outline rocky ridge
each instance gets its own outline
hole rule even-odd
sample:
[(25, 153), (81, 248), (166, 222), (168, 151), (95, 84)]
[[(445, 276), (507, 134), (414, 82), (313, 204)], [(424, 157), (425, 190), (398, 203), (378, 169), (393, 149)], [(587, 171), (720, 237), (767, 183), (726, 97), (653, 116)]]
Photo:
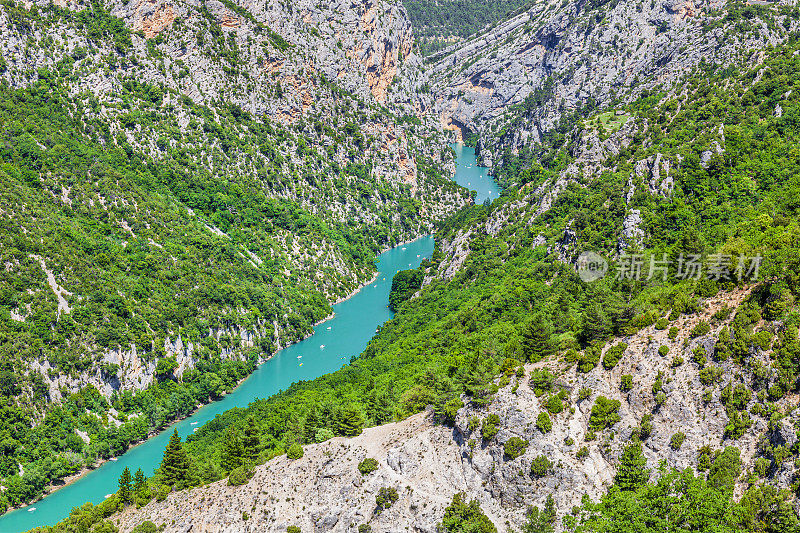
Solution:
[[(524, 147), (540, 141), (577, 111), (629, 103), (645, 90), (671, 90), (683, 74), (703, 61), (724, 65), (747, 56), (757, 58), (759, 49), (781, 42), (795, 23), (781, 11), (784, 2), (766, 3), (747, 7), (755, 16), (748, 15), (749, 29), (740, 30), (730, 12), (744, 9), (745, 3), (711, 1), (669, 0), (654, 2), (578, 1), (565, 3), (537, 2), (530, 9), (463, 43), (456, 44), (437, 55), (429, 73), (436, 101), (435, 110), (443, 127), (454, 131), (457, 138), (477, 135), (478, 149), (483, 162), (490, 167), (501, 165), (506, 151), (516, 154)], [(770, 18), (786, 27), (776, 26)]]
[[(609, 371), (600, 364), (586, 374), (556, 359), (524, 366), (524, 374), (511, 374), (499, 380), (499, 390), (489, 404), (481, 408), (468, 405), (459, 410), (453, 427), (432, 424), (430, 413), (421, 413), (403, 421), (366, 429), (358, 438), (338, 438), (304, 447), (304, 457), (293, 462), (282, 455), (257, 468), (255, 476), (243, 487), (229, 487), (222, 481), (195, 489), (170, 494), (166, 499), (110, 517), (126, 533), (147, 519), (164, 527), (167, 532), (208, 532), (285, 531), (290, 524), (312, 531), (353, 531), (365, 523), (375, 531), (397, 531), (408, 527), (433, 533), (454, 493), (463, 492), (477, 500), (497, 528), (522, 526), (528, 506), (543, 505), (547, 496), (553, 494), (560, 517), (581, 502), (582, 495), (599, 498), (613, 481), (622, 448), (635, 430), (642, 436), (648, 468), (656, 472), (662, 460), (675, 469), (698, 468), (697, 450), (707, 445), (711, 450), (734, 444), (739, 447), (745, 472), (754, 471), (756, 458), (771, 446), (792, 446), (796, 441), (796, 399), (780, 400), (778, 409), (789, 416), (775, 424), (756, 419), (753, 427), (735, 442), (725, 434), (729, 419), (722, 397), (726, 389), (739, 383), (735, 365), (723, 362), (713, 382), (709, 384), (692, 358), (698, 347), (711, 358), (717, 337), (733, 318), (715, 319), (721, 309), (738, 307), (750, 294), (749, 287), (706, 299), (700, 312), (672, 321), (679, 333), (673, 337), (651, 325), (632, 335), (611, 340), (604, 353), (622, 341), (626, 346), (618, 362)], [(600, 396), (619, 402), (619, 421), (596, 433), (589, 431), (592, 408)], [(553, 429), (545, 431), (537, 427), (537, 415), (550, 409), (547, 399), (561, 390), (564, 411), (550, 413)], [(375, 497), (381, 487), (396, 487), (400, 497), (391, 508), (376, 514)], [(794, 475), (794, 466), (779, 463), (770, 476), (779, 487), (787, 487)], [(510, 458), (503, 446), (513, 436), (528, 442), (522, 456)], [(498, 416), (498, 431), (487, 440), (481, 437), (481, 425), (491, 413)], [(531, 378), (546, 368), (554, 375), (547, 391), (534, 390), (540, 382)], [(362, 476), (356, 466), (367, 456), (378, 460), (378, 471)], [(551, 463), (544, 474), (531, 475), (531, 462), (543, 455)], [(699, 336), (691, 332), (702, 320), (713, 324), (709, 332)], [(632, 386), (624, 391), (619, 385), (624, 374), (630, 375)], [(662, 404), (656, 404), (655, 382), (666, 395)], [(676, 446), (672, 436), (681, 433), (685, 440)], [(662, 355), (658, 347), (667, 345), (669, 355)], [(737, 490), (747, 485), (743, 476)], [(701, 395), (704, 388), (714, 392)]]

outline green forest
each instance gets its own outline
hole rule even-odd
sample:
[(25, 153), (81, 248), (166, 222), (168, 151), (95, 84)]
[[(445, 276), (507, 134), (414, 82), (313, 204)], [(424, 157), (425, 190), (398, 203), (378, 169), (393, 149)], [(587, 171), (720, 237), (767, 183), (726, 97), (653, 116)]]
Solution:
[[(130, 445), (230, 390), (275, 350), (311, 333), (313, 324), (332, 313), (330, 303), (353, 292), (373, 274), (376, 253), (423, 231), (419, 202), (406, 187), (391, 183), (372, 172), (379, 141), (361, 128), (369, 122), (407, 129), (412, 138), (416, 127), (379, 106), (365, 102), (319, 77), (310, 80), (338, 112), (310, 113), (294, 125), (285, 126), (218, 99), (199, 104), (174, 89), (123, 74), (122, 66), (148, 61), (159, 63), (158, 40), (150, 39), (147, 58), (136, 57), (131, 48), (132, 32), (97, 3), (76, 12), (53, 7), (29, 10), (4, 3), (14, 31), (22, 35), (69, 26), (89, 43), (63, 56), (53, 68), (39, 67), (31, 84), (21, 89), (0, 81), (0, 244), (4, 267), (0, 273), (0, 469), (4, 488), (0, 510), (36, 499), (50, 483), (125, 451)], [(103, 100), (75, 85), (87, 75), (102, 70), (115, 71), (121, 91)], [(179, 340), (194, 347), (195, 367), (181, 374), (166, 345)], [(135, 393), (122, 386), (134, 357), (152, 377), (152, 385)], [(450, 193), (463, 194), (431, 166), (420, 164), (420, 182)], [(52, 391), (48, 382), (62, 376), (82, 385)], [(59, 51), (51, 38), (29, 45), (50, 55)], [(106, 357), (112, 350), (129, 354), (127, 367)], [(118, 56), (103, 56), (102, 46), (112, 42)], [(340, 217), (337, 206), (347, 205), (351, 215)], [(110, 396), (98, 390), (105, 383), (115, 390)], [(340, 166), (335, 156), (342, 155), (349, 163)], [(329, 254), (337, 264), (322, 264)], [(106, 63), (119, 56), (123, 65)]]
[[(552, 243), (571, 218), (581, 247), (613, 253), (623, 213), (614, 201), (633, 171), (633, 162), (658, 151), (679, 162), (672, 196), (649, 196), (639, 183), (633, 204), (643, 212), (646, 232), (645, 254), (714, 253), (763, 256), (761, 282), (734, 315), (730, 330), (720, 335), (711, 360), (698, 357), (693, 361), (713, 375), (721, 361), (734, 360), (741, 373), (759, 373), (765, 381), (757, 396), (759, 408), (744, 409), (752, 393), (741, 384), (722, 393), (731, 423), (725, 434), (731, 445), (719, 450), (699, 450), (696, 471), (646, 471), (637, 434), (626, 449), (613, 487), (598, 501), (588, 501), (568, 515), (557, 517), (565, 528), (576, 531), (799, 531), (800, 526), (786, 495), (755, 475), (741, 498), (733, 497), (733, 484), (742, 475), (737, 441), (758, 416), (773, 424), (776, 400), (796, 392), (800, 369), (800, 316), (791, 304), (798, 297), (800, 264), (797, 181), (800, 93), (795, 86), (800, 62), (800, 43), (793, 37), (787, 44), (772, 48), (759, 67), (724, 68), (707, 64), (686, 75), (680, 94), (645, 93), (627, 109), (636, 125), (635, 142), (583, 187), (569, 186), (548, 211), (531, 223), (525, 218), (511, 219), (495, 237), (472, 234), (467, 259), (452, 280), (433, 279), (413, 301), (405, 298), (423, 276), (433, 274), (443, 257), (441, 243), (479, 224), (520, 197), (526, 187), (553, 177), (570, 155), (558, 138), (540, 165), (518, 157), (506, 166), (504, 196), (489, 205), (468, 207), (439, 225), (435, 255), (416, 272), (398, 273), (393, 292), (397, 315), (383, 326), (364, 352), (343, 369), (311, 381), (294, 384), (282, 393), (221, 414), (182, 443), (187, 458), (182, 476), (176, 483), (164, 466), (136, 492), (140, 503), (171, 489), (227, 478), (232, 485), (252, 475), (253, 465), (285, 453), (302, 455), (302, 446), (337, 436), (357, 436), (363, 428), (403, 418), (432, 406), (438, 422), (449, 425), (464, 402), (482, 406), (511, 378), (546, 384), (546, 376), (526, 374), (520, 364), (554, 356), (586, 373), (601, 363), (601, 348), (611, 336), (632, 333), (648, 325), (695, 313), (704, 298), (749, 282), (734, 278), (669, 281), (606, 278), (590, 284), (581, 281), (572, 268), (558, 261), (541, 246), (531, 247), (533, 237), (543, 232)], [(476, 505), (457, 498), (440, 526), (449, 531), (492, 531)], [(553, 531), (553, 510), (531, 509), (526, 532)], [(754, 347), (773, 345), (771, 379), (747, 356)], [(614, 425), (613, 406), (599, 405), (587, 433)], [(715, 138), (724, 143), (724, 153), (701, 166), (699, 156)], [(769, 463), (800, 458), (797, 445), (765, 459)], [(121, 503), (113, 500), (87, 510), (98, 519)], [(777, 335), (758, 326), (762, 319), (783, 324)], [(599, 110), (582, 119), (586, 128), (598, 127)], [(496, 434), (495, 421), (484, 422), (484, 437)], [(612, 369), (616, 360), (608, 354), (601, 364)], [(70, 520), (48, 531), (69, 531)], [(778, 117), (772, 111), (779, 102), (784, 112)], [(546, 457), (537, 476), (548, 472)], [(723, 123), (724, 139), (715, 136)]]
[(430, 55), (459, 40), (467, 38), (521, 10), (531, 4), (531, 0), (403, 0), (414, 28), (416, 43), (422, 55)]

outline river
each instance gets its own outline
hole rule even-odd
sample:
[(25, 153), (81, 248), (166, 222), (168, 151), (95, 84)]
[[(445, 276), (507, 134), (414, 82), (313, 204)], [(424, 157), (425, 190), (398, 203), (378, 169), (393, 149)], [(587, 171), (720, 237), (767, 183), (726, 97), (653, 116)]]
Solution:
[[(140, 467), (149, 477), (160, 463), (165, 447), (174, 428), (184, 438), (217, 415), (233, 407), (244, 407), (257, 398), (265, 398), (300, 380), (310, 380), (338, 369), (348, 363), (351, 357), (362, 352), (378, 327), (393, 316), (387, 305), (393, 275), (399, 270), (417, 267), (423, 258), (431, 256), (434, 246), (433, 236), (427, 236), (389, 250), (380, 255), (376, 263), (378, 273), (376, 279), (347, 300), (333, 306), (335, 316), (317, 326), (312, 336), (282, 350), (260, 366), (230, 394), (216, 402), (206, 405), (188, 417), (73, 482), (29, 506), (0, 515), (0, 533), (18, 533), (38, 526), (51, 525), (65, 518), (73, 508), (88, 502), (98, 503), (117, 490), (117, 480), (126, 466), (133, 472)], [(499, 189), (492, 178), (476, 165), (475, 151), (458, 144), (453, 146), (457, 154), (457, 169), (455, 179), (458, 183), (478, 192), (477, 202), (499, 197)]]
[(494, 179), (488, 175), (488, 168), (478, 166), (477, 158), (474, 149), (466, 146), (461, 143), (454, 143), (450, 145), (456, 151), (457, 165), (455, 179), (457, 183), (469, 189), (477, 192), (476, 199), (476, 203), (482, 203), (487, 199), (492, 200), (497, 199), (500, 195), (500, 189)]

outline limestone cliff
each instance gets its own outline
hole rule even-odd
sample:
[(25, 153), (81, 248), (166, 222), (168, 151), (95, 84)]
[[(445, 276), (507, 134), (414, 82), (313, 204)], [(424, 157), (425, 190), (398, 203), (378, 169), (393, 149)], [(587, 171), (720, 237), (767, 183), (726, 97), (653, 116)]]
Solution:
[[(110, 519), (125, 533), (146, 520), (165, 526), (166, 532), (209, 532), (284, 531), (293, 524), (305, 531), (353, 531), (365, 523), (378, 533), (407, 529), (433, 533), (453, 495), (460, 491), (477, 500), (499, 531), (509, 525), (517, 530), (524, 522), (527, 507), (544, 504), (547, 495), (553, 494), (560, 517), (579, 504), (584, 494), (597, 499), (613, 482), (622, 448), (635, 430), (642, 440), (648, 467), (656, 472), (662, 460), (675, 469), (698, 468), (698, 449), (714, 450), (733, 443), (741, 449), (744, 471), (753, 471), (756, 459), (774, 446), (791, 447), (796, 441), (796, 413), (774, 424), (758, 419), (750, 430), (735, 442), (728, 434), (727, 391), (744, 383), (750, 388), (758, 385), (739, 375), (733, 362), (722, 363), (710, 383), (697, 358), (698, 348), (711, 358), (718, 334), (733, 318), (720, 318), (720, 309), (735, 308), (750, 295), (748, 288), (706, 299), (700, 312), (676, 320), (677, 336), (651, 325), (630, 336), (612, 339), (604, 353), (625, 342), (618, 361), (610, 370), (599, 364), (586, 374), (557, 359), (526, 365), (524, 371), (501, 378), (493, 400), (481, 408), (468, 405), (459, 410), (453, 427), (433, 424), (429, 413), (420, 413), (404, 421), (370, 428), (354, 439), (337, 438), (306, 446), (303, 458), (293, 461), (281, 456), (257, 468), (255, 476), (243, 487), (230, 487), (223, 481), (192, 490), (172, 493), (163, 502), (152, 502), (140, 509), (130, 509)], [(618, 403), (619, 420), (604, 429), (591, 430), (593, 408), (601, 396)], [(400, 497), (390, 509), (376, 513), (375, 496), (381, 487), (395, 487)], [(788, 487), (796, 467), (779, 462), (770, 477), (780, 487)], [(528, 443), (520, 457), (509, 457), (503, 445), (514, 436)], [(480, 428), (489, 415), (497, 415), (497, 431), (486, 439)], [(378, 460), (377, 471), (363, 476), (356, 466), (367, 457)], [(780, 412), (792, 413), (797, 405), (796, 397), (779, 401)], [(549, 412), (553, 428), (544, 430), (537, 422), (540, 413)], [(712, 323), (709, 333), (698, 336), (692, 332), (701, 320)], [(545, 457), (549, 466), (532, 472), (532, 463)], [(557, 394), (564, 403), (556, 410), (550, 400)], [(768, 350), (756, 356), (768, 357)]]

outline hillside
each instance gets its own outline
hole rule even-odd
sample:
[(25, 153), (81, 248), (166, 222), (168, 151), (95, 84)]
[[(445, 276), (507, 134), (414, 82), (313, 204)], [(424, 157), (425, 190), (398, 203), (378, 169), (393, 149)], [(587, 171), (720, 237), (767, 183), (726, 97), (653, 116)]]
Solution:
[[(233, 173), (226, 148), (204, 185), (215, 190), (204, 204), (189, 185), (200, 172), (175, 183), (156, 170), (163, 164), (180, 177), (179, 154), (161, 133), (149, 144), (139, 143), (108, 104), (109, 140), (97, 126), (71, 130), (105, 149), (123, 132), (133, 152), (145, 154), (119, 193), (133, 189), (143, 174), (190, 227), (210, 233), (230, 259), (241, 253), (242, 274), (209, 250), (208, 269), (228, 271), (230, 280), (201, 317), (178, 322), (156, 307), (148, 323), (161, 319), (170, 339), (215, 327), (219, 316), (269, 317), (276, 331), (265, 351), (305, 333), (331, 302), (368, 277), (374, 251), (435, 227), (437, 247), (418, 269), (398, 273), (389, 303), (397, 312), (348, 366), (216, 417), (181, 443), (176, 432), (155, 475), (128, 483), (99, 506), (87, 505), (47, 533), (90, 528), (148, 531), (162, 524), (167, 530), (382, 531), (481, 531), (520, 530), (528, 533), (646, 531), (799, 531), (797, 488), (800, 347), (798, 222), (800, 10), (791, 4), (567, 2), (537, 3), (430, 57), (426, 65), (405, 45), (412, 30), (399, 6), (376, 10), (339, 6), (360, 15), (338, 18), (336, 8), (308, 7), (309, 15), (252, 8), (253, 18), (297, 45), (298, 56), (333, 54), (346, 75), (329, 69), (309, 100), (312, 118), (288, 124), (272, 112), (301, 88), (267, 84), (256, 102), (236, 100), (237, 86), (225, 86), (225, 104), (205, 103), (216, 123), (237, 130), (228, 140), (257, 136)], [(501, 198), (476, 206), (446, 178), (450, 155), (443, 144), (455, 137), (475, 145), (504, 188)], [(211, 397), (206, 380), (247, 373), (259, 354), (239, 369), (236, 357), (218, 358), (182, 374), (168, 356), (152, 360), (159, 384), (150, 389), (172, 407), (181, 390)], [(258, 186), (269, 199), (302, 208), (289, 227), (240, 221), (253, 196), (232, 191), (219, 207), (220, 174), (241, 192)], [(245, 257), (265, 259), (267, 242), (273, 251), (270, 275), (244, 285), (275, 289), (262, 300), (236, 288), (251, 272)], [(61, 325), (58, 303), (54, 290), (72, 307), (62, 269), (52, 268), (51, 310)], [(69, 401), (75, 408), (113, 414), (92, 389)], [(62, 76), (48, 73), (24, 94), (47, 101)], [(169, 282), (198, 288), (196, 269), (158, 277), (168, 295)], [(20, 501), (15, 462), (8, 461), (6, 499)], [(389, 51), (380, 62), (395, 82), (354, 60)], [(204, 121), (197, 147), (219, 143), (217, 127)], [(143, 393), (115, 399), (114, 408), (152, 404)], [(296, 50), (268, 33), (267, 45), (283, 58)], [(160, 265), (183, 258), (165, 243)], [(113, 256), (86, 246), (94, 266)], [(52, 184), (41, 188), (52, 205), (62, 192)], [(47, 136), (13, 157), (45, 150)], [(368, 456), (378, 463), (362, 476), (356, 465)], [(386, 38), (372, 48), (362, 39), (372, 31)], [(336, 45), (344, 29), (355, 24), (352, 40)], [(58, 103), (66, 122), (78, 110)], [(112, 150), (96, 148), (99, 167)], [(309, 249), (323, 251), (315, 258), (293, 255)], [(156, 223), (131, 225), (137, 236)], [(309, 21), (321, 21), (317, 32), (302, 30)], [(339, 181), (320, 178), (330, 165)], [(182, 95), (169, 111), (181, 115)], [(173, 236), (177, 248), (189, 229)]]
[[(707, 357), (719, 361), (719, 333), (741, 321), (741, 314), (720, 312), (736, 308), (753, 295), (749, 289), (721, 293), (702, 302), (700, 313), (674, 321), (678, 335), (652, 325), (632, 335), (611, 339), (600, 364), (587, 373), (562, 360), (554, 359), (510, 369), (497, 382), (493, 399), (482, 406), (467, 405), (457, 410), (451, 426), (435, 423), (435, 413), (425, 412), (394, 423), (366, 429), (358, 437), (333, 439), (304, 447), (302, 458), (278, 457), (257, 468), (242, 486), (232, 486), (224, 480), (195, 489), (173, 493), (140, 509), (132, 507), (108, 519), (126, 533), (146, 522), (167, 526), (163, 531), (286, 531), (290, 525), (313, 531), (347, 531), (368, 525), (372, 531), (396, 531), (399, 523), (423, 531), (435, 531), (455, 495), (462, 492), (467, 500), (475, 500), (498, 529), (507, 523), (517, 530), (531, 526), (530, 505), (545, 507), (547, 498), (555, 494), (557, 516), (568, 517), (586, 495), (596, 500), (612, 486), (629, 439), (642, 439), (645, 470), (656, 473), (662, 460), (670, 467), (719, 476), (728, 453), (720, 454), (731, 441), (730, 409), (746, 409), (755, 414), (758, 398), (741, 394), (755, 383), (738, 381), (736, 362), (698, 366), (698, 346)], [(788, 489), (795, 468), (785, 456), (796, 444), (796, 414), (779, 420), (772, 416), (768, 421), (756, 415), (752, 429), (737, 439), (737, 458), (727, 467), (746, 474), (730, 487), (735, 495), (759, 498), (758, 482), (768, 476), (780, 489)], [(387, 510), (376, 510), (376, 497), (384, 487), (397, 489), (398, 498)], [(786, 398), (771, 407), (773, 413), (790, 413), (797, 407), (797, 398)], [(374, 471), (359, 472), (363, 460), (376, 459)], [(696, 335), (698, 323), (711, 323), (708, 333)], [(604, 401), (612, 406), (602, 419), (597, 413)], [(744, 517), (737, 527), (753, 531)], [(764, 460), (764, 454), (774, 454), (775, 466)], [(669, 348), (668, 356), (659, 352), (660, 345)], [(772, 496), (776, 506), (785, 496)], [(767, 440), (756, 437), (765, 431)]]
[(404, 4), (408, 12), (415, 37), (415, 43), (424, 57), (433, 54), (453, 43), (463, 40), (482, 31), (506, 18), (511, 14), (530, 4), (529, 0), (472, 1), (458, 0), (405, 0)]
[(7, 479), (3, 503), (19, 504), (36, 496), (51, 481), (124, 451), (132, 443), (230, 389), (277, 349), (310, 334), (313, 324), (330, 314), (330, 305), (372, 278), (375, 253), (431, 230), (435, 221), (469, 202), (468, 192), (451, 183), (445, 169), (453, 156), (443, 150), (443, 137), (414, 114), (420, 103), (408, 87), (420, 64), (411, 50), (412, 35), (403, 7), (390, 3), (248, 6), (212, 1), (180, 3), (166, 2), (1, 4), (0, 120), (4, 140), (0, 152), (0, 238), (5, 268), (0, 276), (0, 394), (5, 398), (0, 432), (5, 440), (0, 475)]

